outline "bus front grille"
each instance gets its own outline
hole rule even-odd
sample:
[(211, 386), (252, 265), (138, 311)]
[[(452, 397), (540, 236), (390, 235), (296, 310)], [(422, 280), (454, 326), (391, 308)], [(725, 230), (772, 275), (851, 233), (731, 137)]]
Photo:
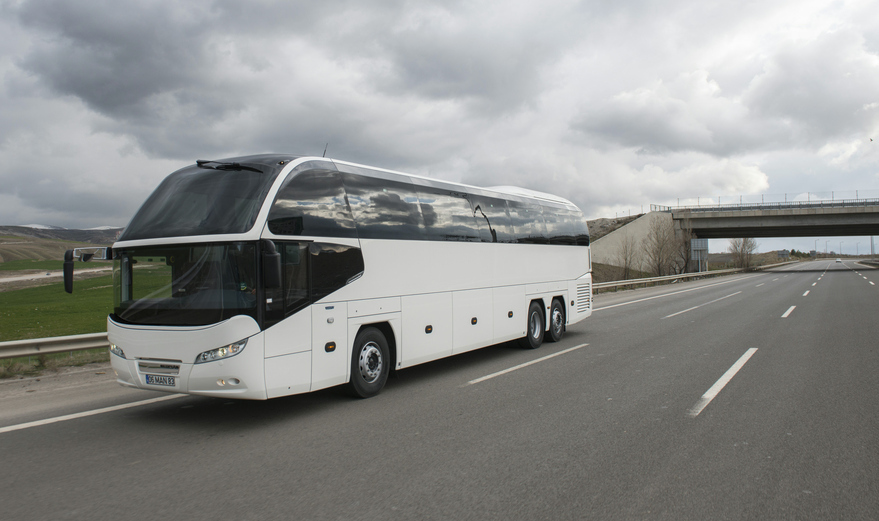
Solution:
[(180, 366), (174, 363), (155, 361), (148, 361), (140, 360), (138, 364), (140, 371), (144, 373), (159, 374), (178, 375), (179, 373)]

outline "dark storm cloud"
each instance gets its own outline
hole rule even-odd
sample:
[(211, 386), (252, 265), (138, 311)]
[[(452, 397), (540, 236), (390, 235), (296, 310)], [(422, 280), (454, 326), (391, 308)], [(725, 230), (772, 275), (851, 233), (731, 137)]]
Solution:
[[(17, 62), (20, 67), (55, 92), (82, 100), (88, 107), (107, 118), (93, 124), (99, 132), (132, 136), (151, 157), (189, 158), (196, 152), (206, 155), (271, 150), (316, 154), (330, 141), (335, 151), (349, 153), (361, 160), (379, 159), (381, 132), (371, 127), (376, 114), (365, 108), (366, 95), (354, 100), (351, 89), (388, 98), (404, 95), (398, 82), (384, 94), (379, 84), (390, 81), (371, 65), (384, 59), (385, 47), (397, 47), (388, 29), (399, 25), (407, 11), (393, 1), (365, 11), (358, 2), (234, 2), (194, 3), (130, 2), (122, 10), (117, 2), (49, 2), (27, 2), (6, 11), (17, 16), (22, 24), (42, 34)], [(392, 67), (414, 83), (439, 81), (437, 76), (455, 71), (433, 72), (422, 82), (415, 79), (406, 64)], [(345, 77), (323, 76), (337, 59), (339, 66), (361, 72)], [(402, 104), (386, 103), (385, 116), (394, 117), (395, 108), (410, 110)], [(382, 40), (376, 47), (358, 43)], [(292, 45), (297, 48), (285, 54), (281, 48)], [(446, 97), (455, 98), (461, 92), (450, 92)], [(391, 149), (395, 143), (388, 141), (383, 147)], [(460, 76), (445, 83), (461, 82)]]
[(59, 93), (78, 97), (97, 112), (114, 117), (148, 117), (146, 100), (157, 94), (186, 87), (205, 69), (210, 67), (209, 54), (205, 52), (203, 40), (205, 29), (203, 16), (183, 16), (163, 3), (142, 2), (127, 3), (122, 11), (117, 2), (25, 2), (17, 12), (22, 24), (39, 30), (49, 37), (38, 39), (33, 48), (19, 63), (24, 69), (36, 75)]
[[(466, 8), (452, 17), (446, 10), (422, 17), (399, 28), (380, 34), (377, 44), (392, 64), (388, 76), (381, 85), (390, 92), (397, 94), (415, 94), (434, 99), (454, 99), (472, 103), (476, 108), (493, 112), (517, 111), (524, 104), (533, 103), (545, 86), (544, 70), (556, 64), (578, 35), (573, 20), (558, 16), (558, 12), (545, 12), (541, 18), (532, 18), (529, 13), (514, 13), (468, 12)], [(497, 26), (494, 14), (504, 21), (503, 26)]]

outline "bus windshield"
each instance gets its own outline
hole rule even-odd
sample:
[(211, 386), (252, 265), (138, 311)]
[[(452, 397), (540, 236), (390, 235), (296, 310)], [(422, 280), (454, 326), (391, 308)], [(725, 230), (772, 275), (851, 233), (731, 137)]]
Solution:
[(222, 170), (196, 166), (192, 166), (177, 171), (166, 178), (137, 212), (120, 237), (120, 241), (184, 236), (243, 233), (252, 228), (260, 208), (279, 170), (256, 171), (256, 167), (242, 167), (238, 170)]
[(255, 243), (208, 244), (114, 249), (114, 319), (124, 323), (148, 325), (206, 325), (216, 323), (241, 313), (257, 319), (256, 292), (256, 276), (257, 256)]

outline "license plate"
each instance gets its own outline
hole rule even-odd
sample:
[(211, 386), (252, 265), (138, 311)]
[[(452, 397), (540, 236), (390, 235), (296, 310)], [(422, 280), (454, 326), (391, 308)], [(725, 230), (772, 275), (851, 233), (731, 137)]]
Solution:
[(171, 376), (155, 375), (146, 375), (146, 383), (150, 385), (175, 386), (175, 377)]

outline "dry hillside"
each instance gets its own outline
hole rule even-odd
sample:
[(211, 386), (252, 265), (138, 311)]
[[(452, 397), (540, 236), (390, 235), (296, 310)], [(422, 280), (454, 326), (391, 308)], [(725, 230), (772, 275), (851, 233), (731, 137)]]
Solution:
[(590, 237), (590, 243), (620, 228), (644, 215), (645, 214), (638, 214), (638, 215), (614, 218), (603, 218), (587, 221)]
[(113, 243), (119, 230), (45, 230), (14, 226), (0, 226), (0, 262), (19, 260), (63, 260), (65, 250), (81, 246), (85, 247), (103, 245), (109, 246)]

